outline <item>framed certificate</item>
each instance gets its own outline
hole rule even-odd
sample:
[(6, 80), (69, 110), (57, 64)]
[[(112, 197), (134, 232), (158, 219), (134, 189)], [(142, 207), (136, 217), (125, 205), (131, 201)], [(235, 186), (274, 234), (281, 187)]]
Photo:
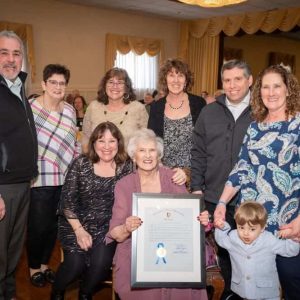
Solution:
[(205, 272), (205, 240), (204, 230), (197, 218), (202, 208), (202, 202), (199, 195), (187, 194), (169, 194), (133, 193), (133, 200), (132, 215), (138, 216), (142, 219), (143, 223), (138, 229), (132, 232), (131, 288), (204, 288), (206, 283)]

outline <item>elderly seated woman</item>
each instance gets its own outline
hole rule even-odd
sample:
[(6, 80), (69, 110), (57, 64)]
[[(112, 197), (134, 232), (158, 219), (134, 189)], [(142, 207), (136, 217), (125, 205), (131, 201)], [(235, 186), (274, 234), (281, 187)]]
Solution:
[[(114, 258), (115, 270), (115, 290), (122, 300), (131, 300), (141, 299), (146, 300), (153, 299), (157, 300), (162, 299), (183, 300), (194, 299), (200, 300), (207, 299), (206, 289), (183, 289), (167, 288), (131, 289), (130, 283), (131, 247), (131, 233), (135, 230), (142, 224), (142, 220), (137, 216), (132, 216), (132, 194), (136, 192), (167, 193), (187, 193), (186, 189), (184, 185), (177, 185), (172, 181), (172, 177), (175, 172), (170, 169), (159, 164), (163, 154), (163, 142), (161, 138), (157, 137), (153, 131), (145, 128), (136, 132), (135, 134), (129, 141), (127, 149), (128, 154), (136, 165), (137, 170), (118, 181), (115, 188), (115, 200), (109, 231), (107, 235), (107, 242), (118, 241), (117, 248)], [(204, 219), (208, 218), (207, 211)]]

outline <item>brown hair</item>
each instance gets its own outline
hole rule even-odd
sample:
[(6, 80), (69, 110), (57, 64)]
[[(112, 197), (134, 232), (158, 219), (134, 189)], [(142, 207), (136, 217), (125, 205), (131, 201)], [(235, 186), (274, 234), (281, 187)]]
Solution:
[(63, 75), (66, 81), (66, 84), (68, 84), (70, 77), (70, 70), (66, 67), (64, 65), (56, 64), (49, 64), (44, 68), (43, 73), (43, 81), (46, 82), (53, 74)]
[(254, 119), (258, 122), (263, 122), (267, 116), (268, 110), (263, 103), (261, 96), (262, 80), (265, 75), (272, 73), (279, 74), (287, 88), (288, 94), (286, 98), (286, 117), (287, 121), (290, 116), (295, 116), (300, 110), (300, 87), (297, 78), (291, 73), (287, 69), (280, 65), (272, 65), (260, 72), (254, 85), (251, 96), (251, 101), (252, 115)]
[(76, 113), (76, 117), (78, 114), (78, 112), (76, 108), (75, 107), (75, 101), (78, 97), (80, 99), (82, 103), (84, 113), (86, 111), (87, 105), (86, 101), (84, 97), (80, 95), (78, 95), (74, 97), (73, 102), (72, 104), (75, 109)]
[(190, 91), (194, 83), (193, 75), (189, 68), (188, 64), (179, 59), (167, 59), (161, 67), (159, 73), (159, 85), (163, 92), (164, 92), (166, 96), (169, 92), (167, 85), (167, 77), (168, 73), (172, 71), (173, 67), (175, 69), (176, 73), (180, 73), (184, 74), (186, 78), (186, 82), (184, 90), (185, 92)]
[(100, 83), (99, 88), (97, 94), (97, 100), (102, 103), (106, 105), (108, 104), (108, 97), (106, 93), (106, 85), (108, 81), (112, 78), (116, 77), (119, 80), (124, 80), (125, 86), (125, 91), (123, 100), (125, 104), (127, 104), (136, 99), (136, 95), (135, 94), (132, 86), (132, 82), (126, 70), (121, 68), (113, 68), (109, 70), (108, 70), (102, 79)]
[(124, 140), (124, 139), (120, 131), (116, 125), (111, 122), (107, 121), (107, 122), (100, 123), (94, 130), (91, 135), (89, 140), (88, 147), (87, 157), (94, 163), (98, 162), (100, 159), (94, 148), (94, 145), (97, 140), (103, 136), (106, 130), (109, 130), (113, 137), (117, 139), (118, 143), (118, 150), (116, 155), (114, 159), (117, 166), (118, 166), (126, 161), (128, 157), (125, 151)]
[(263, 205), (255, 201), (245, 201), (238, 207), (235, 213), (234, 218), (236, 222), (237, 225), (243, 225), (247, 224), (251, 225), (255, 225), (259, 224), (261, 227), (265, 227), (267, 220), (267, 214), (266, 210)]

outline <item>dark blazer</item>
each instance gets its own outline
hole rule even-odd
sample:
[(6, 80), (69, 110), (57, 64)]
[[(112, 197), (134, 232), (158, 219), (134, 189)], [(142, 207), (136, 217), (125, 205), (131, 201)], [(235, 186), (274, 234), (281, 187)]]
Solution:
[[(148, 122), (148, 128), (153, 130), (156, 134), (156, 135), (161, 137), (162, 139), (164, 135), (164, 113), (166, 102), (166, 97), (163, 97), (157, 101), (152, 103)], [(202, 109), (206, 104), (205, 100), (202, 97), (191, 94), (188, 93), (188, 98), (191, 112), (193, 125), (195, 125), (196, 122), (199, 114)]]

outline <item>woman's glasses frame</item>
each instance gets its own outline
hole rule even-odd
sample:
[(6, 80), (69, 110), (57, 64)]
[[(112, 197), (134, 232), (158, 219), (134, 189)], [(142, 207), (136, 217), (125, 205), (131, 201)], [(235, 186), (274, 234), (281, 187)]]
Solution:
[(115, 86), (119, 87), (123, 87), (125, 84), (125, 82), (120, 80), (121, 81), (108, 80), (106, 84), (107, 86), (111, 87)]
[(61, 81), (51, 80), (50, 79), (45, 82), (47, 82), (52, 86), (58, 87), (56, 86), (58, 86), (62, 88), (65, 88), (67, 84), (65, 81)]

